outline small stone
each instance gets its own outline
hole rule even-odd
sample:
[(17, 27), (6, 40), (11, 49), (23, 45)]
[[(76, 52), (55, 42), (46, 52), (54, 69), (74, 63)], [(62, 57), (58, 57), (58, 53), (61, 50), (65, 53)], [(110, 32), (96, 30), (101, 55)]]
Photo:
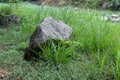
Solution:
[(20, 17), (19, 17), (14, 14), (9, 14), (11, 15), (0, 16), (0, 28), (7, 28), (11, 25), (9, 24), (17, 24), (18, 25), (21, 21)]
[(116, 22), (120, 21), (120, 16), (116, 14), (112, 14), (110, 17), (110, 21), (112, 22)]
[(114, 22), (119, 22), (120, 20), (120, 15), (114, 14), (110, 15), (100, 17), (101, 20), (109, 21)]

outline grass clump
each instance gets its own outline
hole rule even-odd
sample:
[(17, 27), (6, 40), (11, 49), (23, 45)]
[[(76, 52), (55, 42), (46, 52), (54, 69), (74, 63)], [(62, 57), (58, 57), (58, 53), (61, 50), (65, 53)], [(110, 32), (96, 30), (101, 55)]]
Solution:
[[(39, 45), (40, 50), (42, 51), (42, 55), (45, 59), (46, 60), (51, 62), (51, 60), (54, 64), (65, 63), (69, 61), (69, 60), (72, 56), (72, 54), (75, 50), (76, 44), (70, 44), (71, 42), (61, 40), (57, 42), (52, 40), (51, 40), (46, 43), (48, 44), (43, 45)], [(39, 54), (38, 52), (37, 54)]]
[(10, 5), (5, 5), (7, 6), (0, 6), (0, 16), (10, 15), (12, 13), (12, 9)]

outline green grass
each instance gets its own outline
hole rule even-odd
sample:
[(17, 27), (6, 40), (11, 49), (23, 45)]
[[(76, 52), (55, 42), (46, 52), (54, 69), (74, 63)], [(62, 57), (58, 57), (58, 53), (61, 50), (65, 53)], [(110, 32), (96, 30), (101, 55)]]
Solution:
[[(7, 70), (8, 74), (5, 79), (7, 80), (10, 78), (14, 79), (27, 80), (119, 80), (120, 78), (120, 51), (119, 53), (120, 47), (119, 43), (120, 33), (120, 26), (120, 22), (112, 23), (108, 21), (102, 21), (98, 18), (101, 16), (108, 15), (106, 14), (111, 14), (114, 12), (107, 11), (87, 10), (81, 9), (77, 11), (74, 11), (74, 8), (70, 7), (56, 8), (57, 7), (41, 6), (34, 5), (27, 3), (20, 3), (11, 6), (12, 12), (13, 13), (21, 17), (22, 20), (21, 25), (17, 26), (12, 26), (6, 29), (4, 29), (0, 28), (0, 67), (1, 67)], [(53, 63), (49, 61), (48, 62), (40, 61), (35, 62), (35, 61), (28, 62), (23, 59), (25, 46), (26, 47), (28, 45), (30, 36), (38, 25), (41, 23), (44, 18), (50, 16), (63, 21), (67, 24), (71, 26), (73, 30), (73, 35), (71, 39), (71, 41), (75, 42), (80, 43), (72, 54), (72, 59), (69, 60), (68, 63), (62, 64), (60, 63), (56, 65)], [(0, 8), (9, 4), (6, 4), (0, 3)], [(120, 14), (119, 11), (115, 13)]]

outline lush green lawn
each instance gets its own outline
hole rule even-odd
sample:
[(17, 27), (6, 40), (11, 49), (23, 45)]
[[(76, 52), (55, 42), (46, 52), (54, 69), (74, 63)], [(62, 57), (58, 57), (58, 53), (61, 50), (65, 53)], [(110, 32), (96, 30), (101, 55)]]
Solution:
[[(114, 12), (106, 11), (88, 10), (80, 9), (77, 11), (74, 10), (74, 8), (68, 7), (60, 8), (45, 6), (40, 6), (34, 5), (27, 3), (19, 3), (21, 4), (14, 5), (10, 5), (12, 10), (12, 13), (16, 14), (21, 17), (22, 23), (21, 21), (21, 25), (17, 26), (11, 26), (10, 28), (4, 29), (0, 28), (0, 67), (6, 69), (8, 73), (6, 77), (6, 80), (8, 80), (8, 78), (12, 78), (14, 80), (18, 79), (23, 80), (119, 80), (120, 78), (120, 51), (119, 53), (120, 47), (119, 41), (120, 35), (120, 22), (113, 23), (108, 21), (101, 21), (99, 17), (106, 15), (111, 14)], [(82, 45), (77, 46), (75, 50), (72, 54), (73, 54), (72, 59), (69, 60), (68, 63), (55, 65), (51, 62), (38, 61), (36, 62), (34, 61), (28, 62), (23, 59), (25, 46), (26, 47), (28, 45), (30, 36), (38, 25), (39, 25), (44, 18), (50, 16), (63, 21), (72, 27), (74, 35), (71, 41), (74, 41), (79, 43)], [(8, 4), (1, 4), (0, 2), (0, 8), (7, 5)], [(120, 14), (119, 12), (115, 12), (119, 14)]]

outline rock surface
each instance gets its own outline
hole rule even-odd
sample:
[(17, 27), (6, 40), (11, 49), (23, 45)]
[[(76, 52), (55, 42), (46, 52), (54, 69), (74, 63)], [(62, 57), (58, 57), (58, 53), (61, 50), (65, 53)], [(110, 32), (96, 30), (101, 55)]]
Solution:
[(100, 17), (101, 21), (102, 20), (114, 22), (120, 22), (120, 15), (116, 14), (111, 14), (113, 15), (103, 16), (105, 17)]
[(38, 46), (38, 44), (42, 44), (47, 43), (47, 41), (51, 40), (58, 41), (62, 39), (65, 40), (69, 40), (70, 37), (72, 33), (72, 28), (67, 25), (63, 22), (59, 20), (57, 20), (51, 17), (46, 17), (48, 18), (45, 18), (41, 24), (37, 27), (30, 39), (29, 47), (26, 49), (24, 57), (26, 60), (31, 60), (31, 56), (32, 57), (38, 58), (39, 56), (34, 54), (33, 51), (34, 50), (35, 52), (39, 52), (40, 50)]
[(113, 13), (110, 17), (110, 21), (113, 22), (119, 22), (120, 20), (120, 15), (114, 14)]
[(10, 24), (19, 24), (20, 22), (20, 17), (17, 16), (13, 14), (10, 15), (0, 16), (0, 28), (6, 28), (10, 26)]

